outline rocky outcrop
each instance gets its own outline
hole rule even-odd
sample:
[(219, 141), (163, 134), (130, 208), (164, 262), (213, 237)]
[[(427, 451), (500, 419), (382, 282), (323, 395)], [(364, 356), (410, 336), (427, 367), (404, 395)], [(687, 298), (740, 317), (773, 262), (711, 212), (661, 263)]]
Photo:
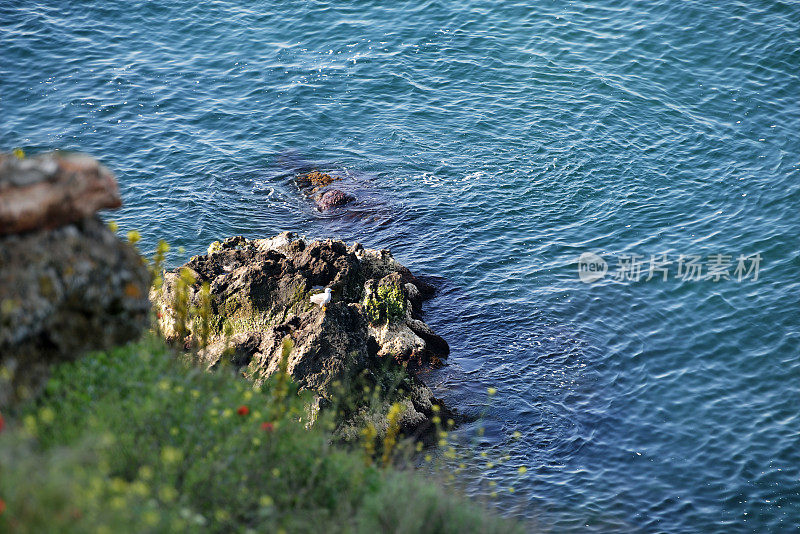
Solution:
[[(316, 392), (319, 406), (335, 405), (342, 410), (342, 397), (357, 391), (381, 392), (377, 401), (378, 410), (367, 410), (367, 402), (350, 404), (341, 428), (344, 434), (370, 420), (379, 430), (385, 426), (385, 411), (391, 403), (398, 402), (403, 406), (402, 428), (408, 434), (425, 434), (439, 402), (414, 373), (419, 368), (440, 363), (449, 353), (448, 345), (419, 318), (422, 302), (434, 289), (397, 262), (388, 251), (372, 250), (334, 240), (308, 242), (289, 232), (272, 239), (248, 240), (239, 236), (211, 246), (207, 255), (193, 257), (185, 266), (195, 281), (186, 291), (193, 305), (201, 306), (201, 287), (207, 283), (210, 290), (211, 344), (199, 353), (209, 367), (230, 364), (256, 383), (263, 382), (281, 366), (283, 340), (292, 339), (293, 347), (285, 367), (301, 387)], [(176, 295), (183, 291), (179, 269), (165, 274), (163, 290), (152, 295), (160, 318), (160, 327), (167, 338), (189, 346), (197, 341), (198, 333), (190, 325), (187, 339), (175, 339), (183, 329), (177, 324)], [(322, 287), (332, 287), (333, 299), (324, 309), (310, 303), (309, 296)], [(368, 400), (375, 405), (374, 395)]]
[(85, 155), (70, 153), (49, 153), (29, 159), (19, 158), (12, 155), (0, 155), (0, 235), (4, 235), (40, 229), (52, 229), (93, 216), (98, 210), (122, 206), (116, 181), (110, 171), (95, 160)]
[(88, 350), (105, 349), (139, 337), (148, 324), (150, 273), (134, 247), (119, 240), (94, 214), (98, 208), (120, 205), (116, 182), (108, 170), (87, 156), (51, 154), (29, 159), (0, 155), (0, 217), (2, 229), (0, 241), (0, 407), (34, 392), (41, 385), (51, 363), (76, 358)]
[(332, 177), (331, 175), (317, 171), (312, 171), (307, 173), (302, 174), (295, 176), (295, 182), (298, 187), (306, 198), (313, 200), (316, 206), (319, 211), (325, 211), (336, 207), (343, 206), (356, 200), (356, 197), (349, 193), (337, 188), (325, 188), (335, 182), (341, 181), (341, 177)]

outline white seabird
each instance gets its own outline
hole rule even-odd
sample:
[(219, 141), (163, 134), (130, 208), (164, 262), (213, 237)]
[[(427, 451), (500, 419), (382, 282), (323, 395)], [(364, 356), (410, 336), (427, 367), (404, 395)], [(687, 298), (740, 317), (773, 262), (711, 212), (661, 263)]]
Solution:
[(310, 301), (315, 304), (318, 304), (324, 311), (327, 304), (330, 303), (332, 297), (331, 293), (332, 289), (326, 286), (324, 293), (321, 293), (310, 296)]

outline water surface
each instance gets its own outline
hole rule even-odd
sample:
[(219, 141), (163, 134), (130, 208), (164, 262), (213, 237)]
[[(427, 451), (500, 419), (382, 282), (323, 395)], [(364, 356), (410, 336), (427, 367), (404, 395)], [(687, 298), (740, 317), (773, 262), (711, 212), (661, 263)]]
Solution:
[[(126, 206), (113, 216), (124, 229), (138, 228), (148, 249), (161, 237), (195, 255), (213, 240), (236, 234), (262, 238), (284, 230), (390, 248), (413, 271), (442, 278), (440, 294), (428, 304), (426, 320), (452, 344), (450, 366), (429, 378), (442, 396), (466, 410), (478, 411), (490, 386), (499, 390), (487, 415), (487, 447), (512, 454), (510, 462), (486, 473), (517, 490), (499, 504), (554, 531), (733, 532), (791, 531), (800, 527), (800, 255), (798, 251), (800, 184), (800, 9), (794, 2), (705, 0), (489, 2), (477, 0), (379, 3), (360, 1), (27, 1), (0, 5), (0, 149), (76, 149), (98, 156), (118, 174)], [(585, 250), (602, 254), (614, 270), (620, 254), (754, 254), (764, 257), (758, 281), (604, 281), (590, 285), (578, 281), (576, 260)], [(359, 217), (318, 213), (297, 195), (290, 173), (308, 165), (349, 177), (360, 187)]]

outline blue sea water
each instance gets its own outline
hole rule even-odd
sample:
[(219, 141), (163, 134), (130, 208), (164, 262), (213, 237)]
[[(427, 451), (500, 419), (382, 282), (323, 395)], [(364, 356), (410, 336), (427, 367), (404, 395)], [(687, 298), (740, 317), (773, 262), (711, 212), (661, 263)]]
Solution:
[[(466, 412), (481, 412), (488, 386), (499, 389), (486, 414), (485, 448), (512, 458), (484, 475), (516, 490), (497, 504), (547, 531), (650, 532), (790, 532), (800, 527), (800, 4), (774, 0), (534, 1), (429, 0), (423, 2), (182, 0), (82, 1), (22, 0), (0, 2), (0, 150), (72, 149), (94, 154), (117, 173), (126, 205), (113, 216), (124, 229), (140, 229), (146, 250), (160, 237), (186, 250), (175, 262), (204, 250), (210, 241), (236, 234), (262, 238), (286, 230), (389, 248), (416, 273), (437, 277), (440, 293), (427, 304), (426, 320), (452, 344), (449, 366), (427, 377), (440, 395)], [(320, 213), (301, 197), (291, 181), (292, 173), (312, 167), (344, 176), (360, 197), (352, 211)], [(676, 277), (678, 255), (728, 255), (755, 255), (762, 256), (758, 280), (681, 280)], [(590, 285), (578, 280), (577, 259), (583, 252), (595, 252), (610, 263), (606, 278)], [(645, 273), (639, 281), (614, 279), (625, 253), (642, 255)], [(650, 254), (673, 259), (669, 279), (647, 279)]]

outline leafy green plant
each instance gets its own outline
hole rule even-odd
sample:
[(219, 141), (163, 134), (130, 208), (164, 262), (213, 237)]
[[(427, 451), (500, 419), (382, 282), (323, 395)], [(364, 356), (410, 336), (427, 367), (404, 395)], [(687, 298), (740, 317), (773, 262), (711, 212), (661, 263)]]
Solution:
[(387, 324), (397, 322), (405, 316), (405, 299), (401, 289), (395, 284), (378, 287), (374, 294), (367, 296), (363, 303), (368, 320), (374, 325)]
[[(181, 362), (161, 340), (153, 338), (56, 367), (42, 397), (0, 434), (0, 497), (6, 509), (0, 515), (0, 532), (248, 532), (254, 529), (293, 532), (439, 532), (513, 532), (520, 526), (495, 517), (428, 482), (365, 462), (361, 452), (334, 445), (325, 423), (308, 428), (301, 418), (310, 399), (300, 394), (284, 372), (257, 389), (228, 373), (208, 373)], [(284, 347), (287, 357), (292, 346), (287, 342)]]

